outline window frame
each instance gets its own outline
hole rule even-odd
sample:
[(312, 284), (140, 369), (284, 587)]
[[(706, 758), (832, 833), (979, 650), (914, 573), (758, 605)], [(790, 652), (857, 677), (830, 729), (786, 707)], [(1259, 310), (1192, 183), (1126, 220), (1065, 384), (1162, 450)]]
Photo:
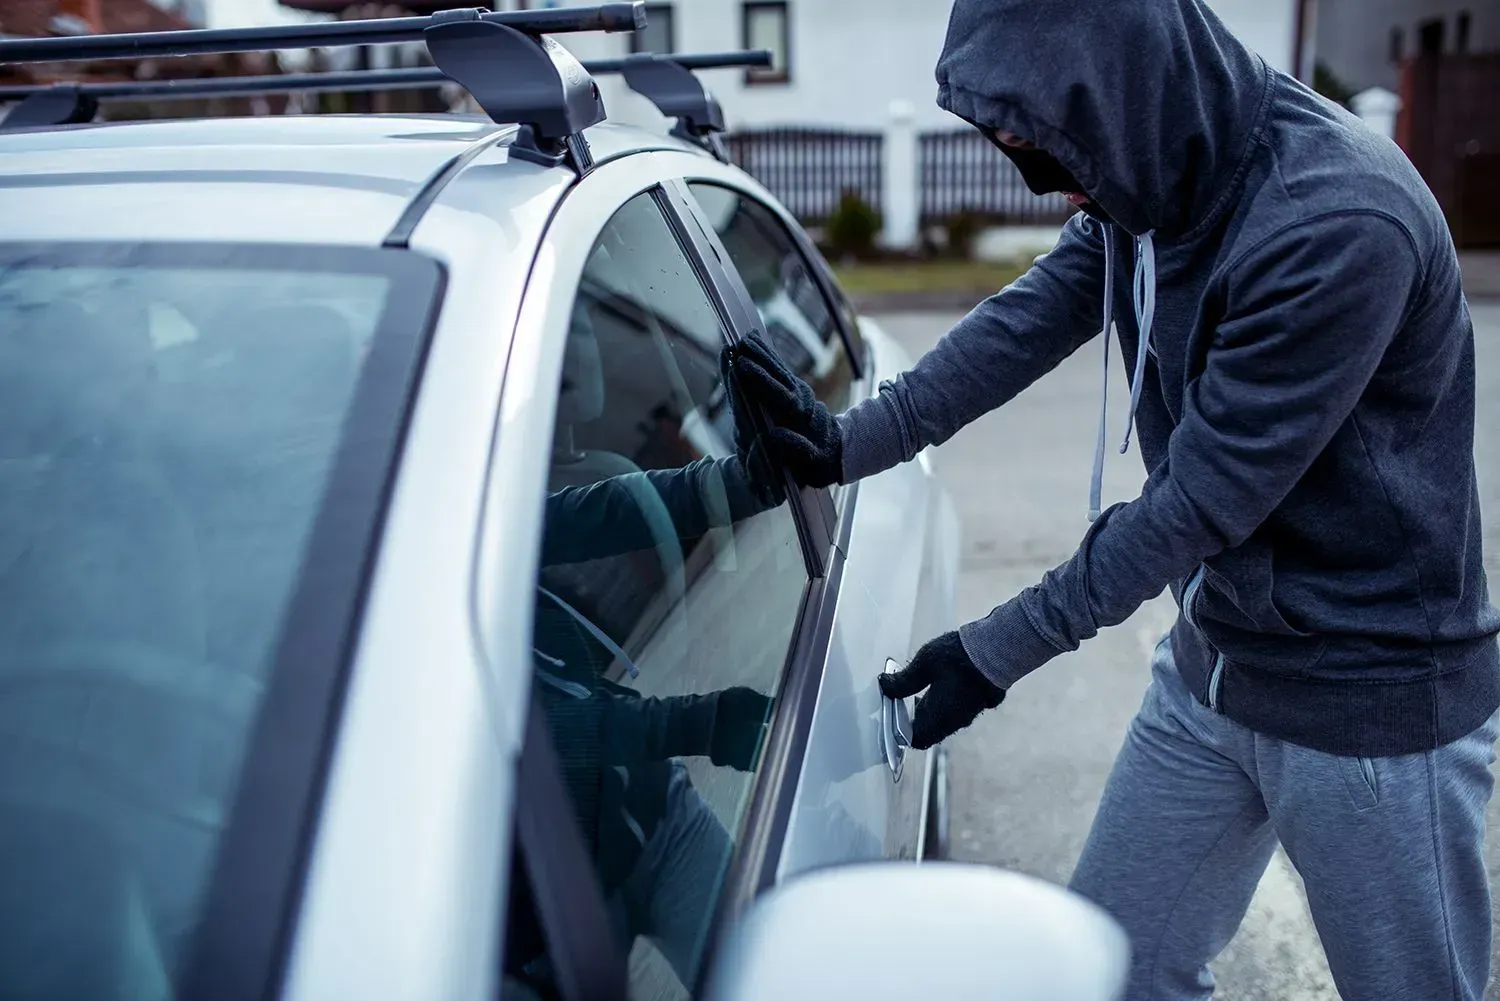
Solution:
[[(737, 271), (733, 269), (726, 250), (691, 193), (686, 179), (674, 178), (661, 185), (662, 207), (668, 218), (668, 223), (683, 244), (695, 269), (701, 268), (700, 276), (721, 314), (732, 343), (736, 345), (761, 325), (760, 314)], [(827, 491), (797, 486), (783, 470), (789, 500), (793, 501), (810, 576), (821, 579), (827, 572), (827, 561), (832, 545), (831, 501)], [(760, 413), (761, 426), (766, 427), (766, 417)]]
[[(722, 188), (758, 205), (777, 220), (807, 264), (822, 297), (834, 319), (854, 376), (855, 396), (869, 369), (862, 333), (856, 327), (858, 314), (837, 282), (827, 261), (799, 223), (782, 209), (754, 192), (719, 179), (687, 178), (689, 190), (696, 185)], [(707, 225), (700, 205), (698, 211), (701, 225)]]
[[(714, 966), (718, 944), (728, 923), (773, 881), (805, 753), (832, 637), (832, 624), (842, 581), (843, 555), (832, 534), (838, 527), (847, 530), (849, 509), (840, 520), (827, 490), (792, 490), (788, 501), (802, 543), (807, 577), (777, 686), (760, 765), (753, 778), (735, 849), (706, 934), (705, 959), (692, 992), (700, 995)], [(648, 194), (653, 198), (720, 318), (730, 345), (736, 343), (759, 324), (758, 313), (738, 277), (726, 265), (727, 255), (681, 176), (659, 177), (655, 183), (613, 198), (608, 219), (631, 199)], [(513, 808), (517, 824), (537, 806), (519, 797)], [(563, 954), (587, 957), (590, 951), (570, 941)], [(604, 902), (590, 872), (582, 888)], [(554, 878), (578, 883), (579, 873), (555, 872)], [(582, 840), (575, 826), (558, 837)], [(550, 778), (563, 796), (562, 776), (555, 772)], [(572, 280), (566, 293), (569, 300), (577, 293), (578, 280)], [(551, 740), (544, 727), (539, 737), (528, 737), (527, 745), (538, 739)], [(547, 864), (547, 860), (527, 858), (521, 865)], [(581, 931), (571, 926), (557, 931), (571, 936)]]
[(333, 451), (328, 475), (277, 638), (263, 698), (248, 736), (243, 762), (203, 904), (175, 996), (249, 1001), (276, 994), (284, 974), (341, 710), (369, 586), (424, 364), (446, 291), (447, 271), (438, 260), (403, 249), (313, 244), (203, 242), (49, 241), (0, 244), (0, 261), (58, 258), (70, 265), (320, 272), (385, 276), (391, 281), (387, 302), (354, 385), (345, 420), (346, 429)]
[(752, 67), (745, 70), (743, 81), (746, 86), (772, 86), (790, 84), (792, 77), (791, 11), (788, 0), (745, 0), (741, 7), (741, 49), (751, 49), (751, 20), (754, 13), (764, 11), (778, 11), (781, 16), (781, 53), (783, 57), (783, 66), (779, 69), (772, 67)]
[[(850, 325), (857, 324), (857, 314), (832, 275), (831, 268), (801, 226), (782, 209), (754, 192), (719, 179), (685, 178), (683, 182), (691, 212), (699, 228), (711, 236), (715, 252), (724, 263), (739, 296), (751, 306), (751, 324), (759, 326), (759, 314), (744, 282), (692, 189), (696, 184), (721, 188), (758, 205), (779, 222), (808, 267), (821, 296), (833, 317), (851, 369), (850, 406), (855, 405), (873, 390), (869, 378), (871, 367), (867, 346), (859, 331)], [(850, 504), (854, 495), (853, 485), (836, 485), (824, 491), (827, 503), (819, 503), (830, 533), (836, 533), (839, 513)]]
[[(654, 18), (663, 17), (666, 28), (667, 49), (659, 54), (665, 55), (677, 52), (677, 41), (674, 5), (668, 2), (650, 2), (645, 5), (648, 27)], [(652, 52), (644, 47), (643, 32), (632, 32), (629, 37), (630, 53), (637, 54)]]

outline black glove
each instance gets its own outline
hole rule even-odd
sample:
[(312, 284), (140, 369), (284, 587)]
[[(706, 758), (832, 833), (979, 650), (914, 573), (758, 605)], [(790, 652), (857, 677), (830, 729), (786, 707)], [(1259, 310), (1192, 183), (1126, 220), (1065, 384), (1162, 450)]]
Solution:
[(754, 768), (773, 701), (770, 697), (747, 687), (732, 687), (717, 693), (709, 756), (715, 765), (732, 767), (741, 771), (750, 771)]
[(734, 446), (749, 488), (755, 497), (766, 507), (779, 507), (786, 499), (783, 479), (770, 460), (765, 446), (756, 429), (751, 405), (745, 396), (732, 369), (735, 348), (725, 347), (720, 354), (720, 372), (734, 424)]
[(738, 345), (733, 365), (744, 393), (763, 408), (772, 423), (769, 433), (772, 454), (787, 468), (798, 483), (813, 487), (825, 487), (840, 481), (842, 476), (842, 438), (836, 418), (817, 398), (811, 387), (787, 368), (757, 332)]
[(881, 690), (888, 698), (897, 699), (909, 697), (927, 689), (927, 694), (917, 702), (913, 718), (912, 747), (919, 750), (929, 748), (971, 724), (981, 712), (997, 707), (1007, 694), (985, 678), (967, 654), (957, 631), (945, 634), (925, 644), (906, 667), (893, 674), (881, 674), (878, 681)]

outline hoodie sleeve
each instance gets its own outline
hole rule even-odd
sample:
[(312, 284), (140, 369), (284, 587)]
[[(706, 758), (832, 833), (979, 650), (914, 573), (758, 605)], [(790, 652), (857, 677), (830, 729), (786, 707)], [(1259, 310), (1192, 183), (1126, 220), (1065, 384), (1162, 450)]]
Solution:
[(703, 458), (681, 468), (627, 473), (590, 484), (561, 489), (546, 497), (541, 560), (542, 567), (590, 560), (656, 547), (663, 537), (648, 518), (648, 510), (663, 508), (671, 521), (670, 530), (684, 545), (716, 528), (726, 527), (776, 506), (772, 501), (762, 500), (738, 456), (719, 459)]
[(1065, 225), (1057, 245), (1011, 285), (978, 305), (907, 372), (881, 386), (878, 394), (839, 416), (843, 456), (843, 482), (852, 482), (904, 463), (930, 445), (941, 444), (970, 422), (1009, 401), (1094, 336), (1101, 329), (1104, 279), (1104, 227), (1079, 213)]
[(1089, 530), (1076, 554), (1037, 584), (960, 631), (967, 653), (993, 682), (1004, 688), (1061, 652), (1071, 651), (1104, 627), (1121, 623), (1145, 602), (1216, 553), (1243, 543), (1283, 500), (1353, 412), (1397, 331), (1404, 325), (1423, 281), (1415, 246), (1404, 229), (1380, 214), (1348, 214), (1300, 222), (1274, 236), (1229, 269), (1225, 310), (1208, 351), (1205, 372), (1186, 389), (1182, 418), (1168, 441), (1168, 458), (1151, 474), (1139, 499), (1110, 508)]

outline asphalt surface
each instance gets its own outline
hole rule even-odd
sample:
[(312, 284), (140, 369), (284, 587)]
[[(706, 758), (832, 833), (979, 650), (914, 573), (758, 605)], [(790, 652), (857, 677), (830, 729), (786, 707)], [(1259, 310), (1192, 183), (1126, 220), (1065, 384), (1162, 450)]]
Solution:
[[(1016, 686), (1003, 707), (954, 740), (952, 747), (953, 854), (1065, 882), (1077, 861), (1116, 750), (1149, 680), (1148, 654), (1177, 611), (1166, 594), (1073, 654), (1060, 657)], [(1095, 341), (1007, 406), (967, 428), (932, 455), (960, 511), (965, 534), (957, 613), (965, 620), (981, 616), (1069, 557), (1083, 534), (1099, 395), (1099, 344)], [(1278, 851), (1236, 940), (1214, 966), (1220, 985), (1214, 997), (1236, 1001), (1332, 1001), (1337, 998), (1293, 867)], [(1479, 370), (1477, 459), (1486, 521), (1485, 552), (1490, 581), (1500, 581), (1500, 301), (1474, 305)], [(951, 314), (901, 314), (878, 317), (882, 327), (917, 357), (959, 317)], [(1137, 494), (1145, 476), (1136, 453), (1121, 457), (1111, 450), (1105, 484), (1105, 504)], [(1111, 429), (1123, 430), (1127, 397), (1117, 355), (1112, 360)], [(1500, 868), (1499, 833), (1487, 845), (1492, 881)], [(1500, 801), (1491, 801), (1490, 826), (1500, 831)], [(1486, 998), (1500, 1001), (1500, 988), (1493, 984)]]

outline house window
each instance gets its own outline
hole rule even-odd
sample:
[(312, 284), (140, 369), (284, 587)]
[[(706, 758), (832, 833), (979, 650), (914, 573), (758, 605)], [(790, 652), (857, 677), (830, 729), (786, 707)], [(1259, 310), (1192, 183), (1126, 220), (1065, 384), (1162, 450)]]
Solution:
[(675, 52), (675, 26), (672, 5), (667, 3), (648, 3), (646, 7), (647, 19), (646, 27), (631, 34), (631, 52), (636, 53), (653, 53), (666, 54)]
[(1389, 61), (1396, 64), (1402, 63), (1404, 56), (1404, 30), (1400, 27), (1395, 27), (1391, 29), (1389, 41)]
[(785, 83), (790, 80), (789, 12), (787, 2), (748, 2), (743, 5), (742, 40), (744, 49), (766, 49), (772, 52), (773, 62), (771, 67), (753, 68), (746, 72), (746, 84)]
[(1471, 23), (1470, 12), (1464, 11), (1457, 14), (1455, 28), (1455, 52), (1462, 54), (1468, 52), (1470, 43)]

